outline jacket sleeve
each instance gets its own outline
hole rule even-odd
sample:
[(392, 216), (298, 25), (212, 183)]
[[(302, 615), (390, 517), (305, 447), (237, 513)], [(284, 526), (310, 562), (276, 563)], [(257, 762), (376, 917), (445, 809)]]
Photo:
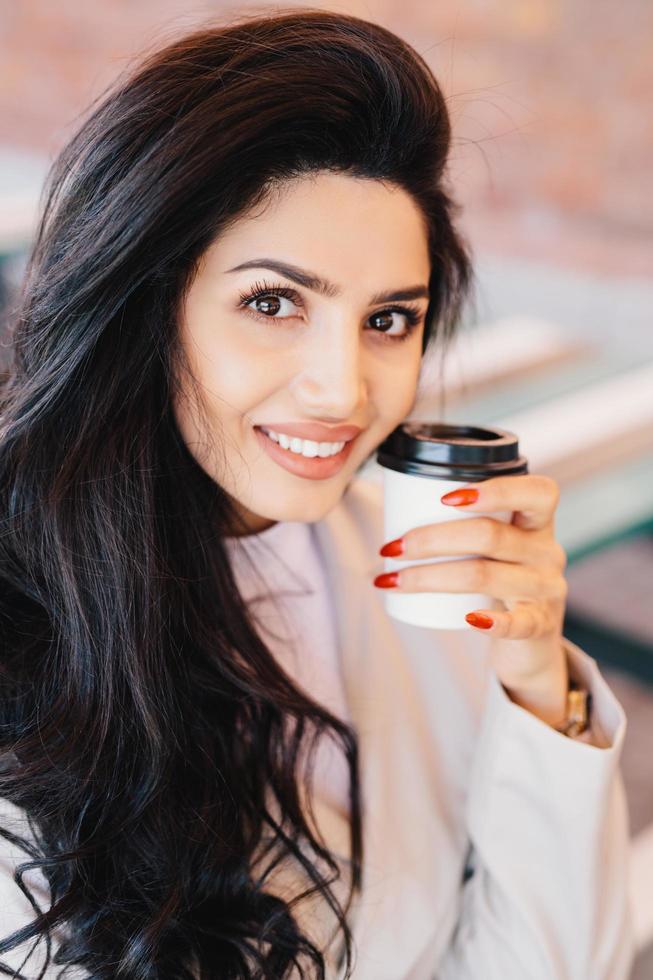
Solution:
[(601, 675), (595, 660), (565, 638), (570, 675), (591, 692), (592, 744), (562, 735), (531, 713), (511, 701), (492, 669), (471, 774), (465, 815), (470, 847), (457, 925), (433, 980), (600, 980), (628, 980), (635, 953), (631, 910), (628, 894), (629, 818), (619, 762), (627, 724), (623, 709)]

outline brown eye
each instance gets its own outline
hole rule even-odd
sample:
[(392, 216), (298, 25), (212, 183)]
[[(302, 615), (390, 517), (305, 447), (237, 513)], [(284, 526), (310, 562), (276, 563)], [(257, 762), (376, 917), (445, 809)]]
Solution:
[[(240, 294), (240, 306), (253, 316), (262, 319), (277, 319), (281, 320), (291, 318), (294, 314), (292, 310), (293, 305), (300, 306), (301, 302), (297, 293), (292, 288), (279, 285), (269, 285), (265, 283), (256, 283), (251, 291)], [(283, 315), (277, 316), (281, 310)]]
[[(419, 310), (408, 307), (401, 308), (393, 308), (376, 312), (369, 317), (370, 321), (380, 322), (381, 330), (377, 329), (376, 332), (380, 333), (384, 339), (399, 341), (405, 339), (410, 335), (420, 319)], [(394, 326), (393, 317), (398, 314), (403, 317), (405, 322), (403, 328), (400, 333), (390, 333), (389, 330)]]
[(262, 297), (258, 297), (254, 302), (255, 307), (258, 312), (268, 315), (269, 314), (273, 315), (279, 312), (281, 305), (280, 300), (278, 296), (266, 296)]
[(380, 327), (385, 333), (393, 324), (392, 314), (387, 311), (382, 311), (372, 315), (371, 319), (377, 321), (376, 325)]

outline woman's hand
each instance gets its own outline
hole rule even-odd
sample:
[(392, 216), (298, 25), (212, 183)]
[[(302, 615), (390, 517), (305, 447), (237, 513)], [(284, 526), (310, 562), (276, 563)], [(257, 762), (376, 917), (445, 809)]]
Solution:
[(473, 554), (481, 557), (418, 565), (377, 576), (373, 584), (409, 592), (482, 592), (502, 601), (506, 610), (470, 610), (466, 621), (490, 632), (492, 666), (510, 698), (554, 727), (564, 719), (568, 684), (567, 658), (561, 639), (568, 586), (564, 574), (567, 562), (566, 553), (555, 537), (554, 518), (560, 495), (558, 483), (545, 475), (522, 474), (495, 478), (464, 486), (440, 499), (446, 504), (465, 507), (466, 512), (514, 511), (511, 524), (485, 516), (416, 527), (381, 549), (380, 554), (406, 560), (427, 558), (431, 556)]

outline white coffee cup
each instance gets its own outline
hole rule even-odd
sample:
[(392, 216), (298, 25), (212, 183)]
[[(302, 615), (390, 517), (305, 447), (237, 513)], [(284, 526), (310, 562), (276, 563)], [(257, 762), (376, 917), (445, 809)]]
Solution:
[[(503, 429), (433, 422), (405, 422), (392, 432), (377, 450), (377, 461), (383, 468), (384, 504), (384, 542), (401, 537), (408, 531), (421, 525), (486, 516), (509, 524), (513, 512), (471, 512), (441, 503), (440, 497), (469, 483), (477, 483), (498, 475), (509, 475), (528, 472), (528, 461), (519, 455), (517, 436)], [(393, 618), (419, 626), (438, 629), (473, 629), (464, 616), (475, 609), (503, 609), (503, 604), (495, 598), (481, 593), (425, 592), (412, 593), (388, 590), (384, 593), (385, 609)], [(470, 559), (473, 553), (460, 555), (435, 556), (423, 559), (384, 558), (384, 571), (392, 571), (414, 565)]]

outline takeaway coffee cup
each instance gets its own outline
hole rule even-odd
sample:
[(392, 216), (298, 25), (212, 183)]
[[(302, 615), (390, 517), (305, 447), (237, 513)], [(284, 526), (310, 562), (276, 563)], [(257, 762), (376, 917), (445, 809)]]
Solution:
[[(517, 435), (503, 429), (420, 421), (407, 421), (398, 426), (377, 448), (377, 462), (383, 469), (384, 507), (384, 541), (391, 541), (417, 526), (485, 516), (510, 524), (512, 512), (468, 512), (440, 503), (441, 496), (468, 483), (476, 483), (493, 477), (528, 473), (528, 461), (519, 455)], [(411, 593), (388, 590), (384, 595), (386, 610), (393, 618), (418, 626), (437, 629), (474, 629), (465, 621), (465, 615), (475, 609), (504, 609), (499, 600), (480, 593), (429, 592)], [(475, 556), (469, 552), (464, 555), (436, 556), (418, 560), (384, 559), (384, 571), (391, 571), (414, 565), (466, 559)]]

